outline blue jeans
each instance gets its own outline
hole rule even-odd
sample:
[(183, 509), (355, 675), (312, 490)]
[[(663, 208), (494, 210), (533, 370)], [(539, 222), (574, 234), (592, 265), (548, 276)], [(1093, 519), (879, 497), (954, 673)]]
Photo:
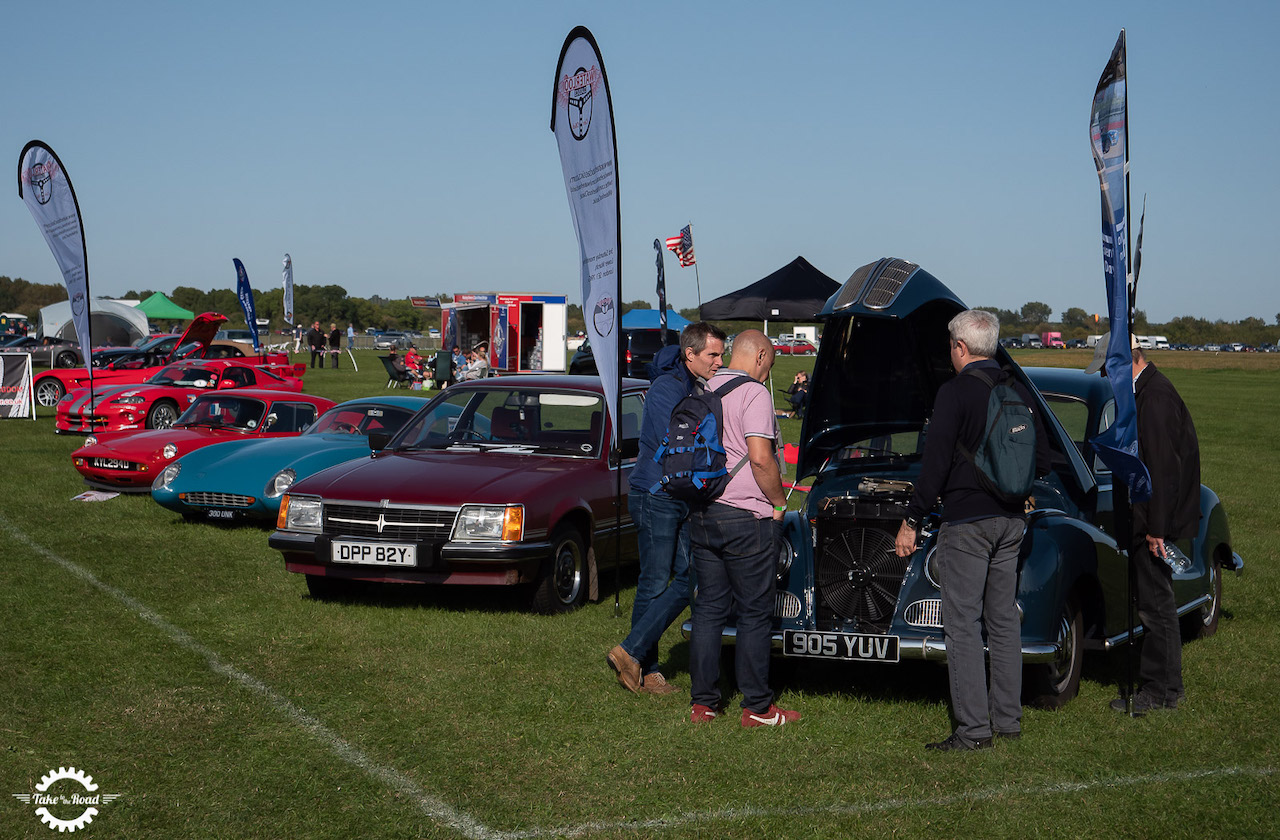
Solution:
[[(964, 523), (944, 523), (938, 532), (937, 555), (941, 581), (942, 611), (955, 733), (970, 741), (991, 738), (994, 730), (1019, 733), (1021, 716), (1021, 629), (1016, 602), (1018, 557), (1026, 523), (1019, 517), (993, 517)], [(983, 649), (983, 629), (986, 633), (987, 656)], [(988, 664), (990, 671), (990, 689), (987, 678)]]
[(689, 509), (685, 502), (632, 488), (629, 492), (629, 511), (638, 529), (639, 573), (631, 620), (631, 632), (620, 645), (639, 664), (644, 675), (656, 671), (658, 642), (663, 634), (690, 603), (690, 538), (687, 518)]
[(693, 703), (718, 708), (721, 698), (718, 683), (722, 634), (732, 610), (736, 615), (735, 670), (744, 708), (761, 713), (768, 711), (774, 696), (768, 684), (772, 618), (774, 609), (777, 553), (772, 519), (757, 519), (749, 512), (713, 502), (706, 510), (696, 510), (690, 515), (694, 567), (699, 586), (691, 623), (690, 664)]

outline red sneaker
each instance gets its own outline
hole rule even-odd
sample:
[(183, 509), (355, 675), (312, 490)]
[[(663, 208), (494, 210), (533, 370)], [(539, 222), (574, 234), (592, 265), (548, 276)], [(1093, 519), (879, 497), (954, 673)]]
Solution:
[(717, 717), (718, 713), (714, 708), (700, 704), (693, 704), (691, 709), (690, 720), (694, 723), (700, 723), (709, 721)]
[(744, 708), (742, 714), (741, 723), (743, 727), (772, 726), (781, 726), (789, 722), (800, 719), (801, 714), (796, 711), (781, 709), (772, 703), (765, 713), (756, 713)]

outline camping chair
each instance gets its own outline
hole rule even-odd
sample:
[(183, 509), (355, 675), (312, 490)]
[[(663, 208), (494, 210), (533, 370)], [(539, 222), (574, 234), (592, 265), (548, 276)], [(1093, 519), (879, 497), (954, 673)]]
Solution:
[(389, 378), (386, 387), (391, 388), (398, 388), (403, 383), (411, 383), (415, 380), (407, 369), (401, 366), (397, 366), (390, 356), (378, 356), (385, 368)]

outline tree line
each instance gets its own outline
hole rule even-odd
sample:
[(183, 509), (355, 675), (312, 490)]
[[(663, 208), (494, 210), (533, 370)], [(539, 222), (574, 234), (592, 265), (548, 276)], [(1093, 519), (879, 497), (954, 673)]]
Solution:
[[(320, 323), (354, 324), (357, 330), (376, 329), (426, 330), (440, 327), (439, 309), (417, 309), (406, 299), (386, 299), (376, 295), (366, 298), (351, 296), (341, 285), (294, 286), (294, 319), (300, 324)], [(1280, 312), (1271, 326), (1257, 316), (1236, 321), (1210, 320), (1189, 315), (1177, 317), (1166, 323), (1150, 323), (1143, 309), (1135, 311), (1135, 333), (1164, 335), (1173, 343), (1203, 344), (1236, 341), (1252, 344), (1280, 343)], [(977, 307), (993, 312), (1000, 319), (1002, 337), (1059, 330), (1064, 340), (1104, 333), (1109, 329), (1107, 316), (1092, 314), (1079, 307), (1068, 308), (1054, 321), (1052, 307), (1040, 301), (1028, 301), (1018, 311), (986, 306)], [(0, 311), (24, 313), (34, 320), (40, 308), (66, 299), (65, 287), (60, 284), (40, 284), (0, 275)], [(242, 326), (244, 321), (234, 288), (203, 290), (180, 285), (167, 294), (176, 304), (197, 313), (213, 311), (227, 316), (231, 327)], [(258, 318), (269, 318), (272, 330), (285, 328), (283, 289), (253, 290)], [(571, 334), (586, 328), (580, 304), (567, 306), (567, 327)], [(622, 303), (621, 315), (632, 309), (653, 309), (655, 305), (643, 299)], [(770, 332), (790, 332), (796, 322), (770, 322)], [(144, 289), (127, 291), (124, 298), (144, 300), (155, 290)], [(697, 308), (684, 308), (678, 313), (691, 321), (700, 320)], [(451, 294), (426, 295), (446, 303), (452, 300)]]

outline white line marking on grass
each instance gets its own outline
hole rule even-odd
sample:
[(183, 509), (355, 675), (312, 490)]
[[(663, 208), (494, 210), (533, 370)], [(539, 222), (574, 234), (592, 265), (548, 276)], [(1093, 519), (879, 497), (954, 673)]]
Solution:
[(0, 514), (0, 523), (13, 539), (120, 602), (180, 646), (202, 658), (211, 670), (257, 693), (344, 761), (358, 768), (414, 803), (429, 818), (475, 840), (499, 840), (503, 835), (425, 791), (407, 776), (374, 760), (303, 709), (255, 677), (223, 662), (216, 653), (127, 593), (99, 579), (87, 569), (48, 550), (14, 527), (4, 516)]
[(535, 840), (542, 837), (574, 837), (600, 832), (641, 831), (755, 818), (823, 816), (852, 816), (897, 810), (946, 807), (954, 804), (1008, 797), (1028, 797), (1157, 784), (1180, 783), (1197, 779), (1238, 776), (1263, 777), (1276, 774), (1276, 768), (1229, 767), (1225, 768), (1208, 768), (1177, 773), (1166, 773), (1098, 779), (1088, 781), (1051, 783), (1035, 786), (1002, 786), (938, 797), (902, 798), (798, 808), (734, 808), (681, 814), (639, 821), (606, 822), (600, 821), (567, 826), (500, 832), (501, 840)]

